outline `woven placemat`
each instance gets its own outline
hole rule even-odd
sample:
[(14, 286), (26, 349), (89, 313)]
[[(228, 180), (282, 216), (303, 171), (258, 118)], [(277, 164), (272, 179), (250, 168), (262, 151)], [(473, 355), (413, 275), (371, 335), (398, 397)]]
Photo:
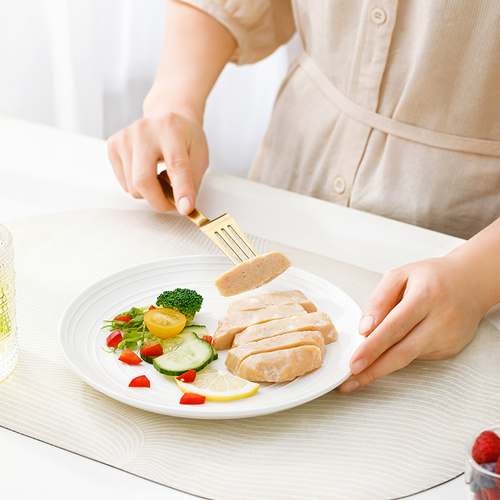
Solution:
[[(217, 248), (183, 216), (151, 212), (98, 209), (28, 218), (7, 224), (15, 239), (20, 360), (13, 374), (0, 384), (0, 425), (143, 477), (203, 497), (220, 500), (246, 499), (387, 499), (407, 496), (448, 480), (463, 472), (465, 442), (477, 429), (497, 422), (500, 411), (500, 334), (491, 323), (482, 320), (476, 340), (452, 359), (438, 362), (417, 362), (354, 393), (343, 394), (336, 390), (300, 407), (267, 416), (235, 420), (203, 421), (164, 416), (139, 410), (111, 399), (84, 383), (66, 364), (57, 341), (58, 321), (71, 299), (94, 282), (125, 267), (163, 258), (191, 254), (218, 254)], [(278, 248), (290, 258), (294, 266), (315, 273), (337, 285), (362, 305), (380, 279), (380, 275), (343, 263), (256, 238), (251, 238), (259, 253)]]

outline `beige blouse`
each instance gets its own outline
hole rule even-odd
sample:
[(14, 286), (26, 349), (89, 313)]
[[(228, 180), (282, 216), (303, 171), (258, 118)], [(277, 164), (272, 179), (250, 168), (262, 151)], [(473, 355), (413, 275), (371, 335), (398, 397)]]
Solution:
[(500, 216), (500, 0), (263, 0), (183, 0), (211, 14), (232, 33), (238, 45), (233, 61), (239, 64), (251, 63), (266, 57), (298, 31), (305, 51), (291, 67), (279, 93), (269, 128), (249, 174), (250, 179), (464, 238), (468, 238)]

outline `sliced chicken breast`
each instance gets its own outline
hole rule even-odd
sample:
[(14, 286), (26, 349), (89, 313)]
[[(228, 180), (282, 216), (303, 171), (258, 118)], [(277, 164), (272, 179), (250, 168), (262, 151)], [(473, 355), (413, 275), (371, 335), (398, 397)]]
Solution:
[(325, 347), (322, 334), (317, 331), (306, 331), (302, 332), (292, 332), (254, 342), (251, 342), (229, 350), (227, 356), (225, 363), (227, 367), (233, 374), (237, 372), (241, 363), (250, 356), (261, 353), (277, 351), (307, 345), (315, 346), (319, 348), (322, 356), (324, 355)]
[(299, 304), (289, 304), (287, 305), (279, 305), (253, 311), (238, 311), (223, 317), (219, 320), (218, 325), (213, 338), (213, 346), (217, 349), (229, 349), (233, 342), (235, 334), (242, 331), (249, 326), (298, 315), (307, 315), (305, 309)]
[(215, 282), (217, 288), (221, 296), (233, 296), (259, 287), (273, 280), (291, 266), (290, 262), (284, 255), (276, 251), (260, 255), (239, 264), (221, 275)]
[(324, 343), (328, 344), (337, 340), (338, 335), (336, 329), (328, 315), (323, 312), (313, 312), (315, 313), (305, 314), (279, 319), (265, 323), (253, 325), (235, 334), (232, 347), (237, 347), (244, 344), (257, 341), (295, 331), (318, 331), (323, 335)]
[(322, 364), (322, 354), (319, 347), (308, 345), (275, 351), (256, 354), (250, 356), (242, 361), (235, 375), (254, 382), (286, 382), (320, 367)]
[(265, 293), (244, 297), (231, 302), (228, 307), (228, 314), (236, 311), (255, 310), (277, 305), (292, 304), (297, 303), (303, 306), (308, 313), (316, 312), (317, 310), (316, 306), (306, 297), (302, 291), (298, 290), (287, 291), (270, 293)]

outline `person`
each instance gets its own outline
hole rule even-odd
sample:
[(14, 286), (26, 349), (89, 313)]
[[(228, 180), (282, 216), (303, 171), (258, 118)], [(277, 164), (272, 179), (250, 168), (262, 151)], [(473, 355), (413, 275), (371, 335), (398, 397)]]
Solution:
[(249, 173), (251, 179), (468, 239), (445, 256), (412, 263), (387, 272), (363, 308), (358, 332), (367, 338), (350, 359), (351, 376), (339, 389), (349, 393), (409, 364), (414, 359), (430, 360), (445, 359), (459, 352), (474, 338), (481, 317), (500, 300), (500, 76), (499, 2), (388, 0), (357, 2), (350, 0), (261, 0), (249, 3), (242, 0), (169, 0), (164, 42), (157, 75), (144, 103), (144, 116), (108, 140), (109, 157), (118, 181), (133, 197), (143, 197), (159, 211), (172, 210), (156, 180), (157, 164), (164, 161), (172, 184), (178, 211), (186, 215), (193, 209), (198, 189), (208, 164), (208, 150), (203, 128), (204, 103), (226, 63), (248, 64), (266, 57), (298, 31), (305, 51), (291, 67), (276, 100), (271, 123)]

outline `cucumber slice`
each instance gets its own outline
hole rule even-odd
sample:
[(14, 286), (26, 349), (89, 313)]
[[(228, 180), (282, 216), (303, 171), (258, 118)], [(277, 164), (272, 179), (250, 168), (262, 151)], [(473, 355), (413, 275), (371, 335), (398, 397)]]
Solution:
[[(201, 340), (204, 335), (210, 336), (209, 332), (206, 326), (202, 325), (189, 325), (185, 327), (181, 333), (186, 332), (192, 332), (196, 334)], [(214, 350), (213, 349), (214, 355), (212, 361), (213, 361), (218, 359), (218, 353)]]
[(139, 354), (142, 360), (150, 364), (153, 364), (153, 359), (154, 361), (155, 357), (151, 357), (144, 355), (143, 354), (139, 352)]
[(163, 342), (164, 348), (164, 354), (153, 359), (153, 367), (164, 375), (175, 376), (181, 375), (191, 369), (198, 371), (205, 367), (214, 359), (214, 352), (212, 346), (207, 342), (201, 339), (193, 332), (182, 332), (168, 339)]
[[(209, 332), (206, 326), (202, 325), (189, 325), (184, 328), (182, 332), (192, 332), (196, 334), (201, 340), (204, 335), (210, 336)], [(218, 358), (218, 353), (214, 350), (213, 349), (214, 355), (212, 361), (217, 360)]]
[(196, 334), (199, 338), (201, 338), (205, 335), (209, 335), (208, 328), (207, 330), (206, 326), (200, 325), (189, 325), (185, 326), (181, 333), (188, 332), (192, 332)]
[[(197, 335), (201, 340), (204, 335), (209, 335), (209, 332), (206, 326), (200, 325), (188, 325), (183, 329), (181, 333), (170, 339), (165, 340), (157, 339), (164, 349), (164, 354), (166, 346), (166, 341), (168, 343), (171, 339), (176, 338), (183, 334), (188, 333), (193, 333)], [(157, 357), (150, 357), (139, 353), (141, 358), (146, 362), (152, 365), (155, 358)], [(213, 353), (212, 361), (218, 359), (218, 355), (216, 351), (212, 349)]]
[[(205, 335), (209, 335), (208, 329), (202, 325), (186, 325), (180, 333), (184, 333), (189, 332), (195, 333), (200, 339)], [(153, 364), (154, 357), (151, 357), (140, 354), (140, 356), (146, 363)], [(164, 340), (154, 337), (161, 345), (165, 348), (164, 344)], [(217, 359), (217, 353), (214, 359)], [(150, 341), (152, 340), (148, 340), (148, 342)]]

